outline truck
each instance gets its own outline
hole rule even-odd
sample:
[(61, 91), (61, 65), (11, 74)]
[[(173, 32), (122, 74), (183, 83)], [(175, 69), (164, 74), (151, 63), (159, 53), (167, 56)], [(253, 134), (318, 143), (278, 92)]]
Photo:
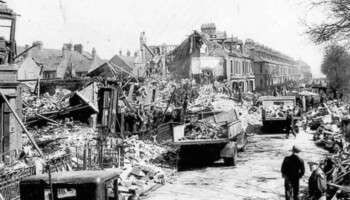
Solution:
[(20, 181), (20, 200), (45, 200), (49, 199), (58, 200), (115, 200), (121, 199), (125, 197), (126, 192), (122, 192), (118, 187), (118, 179), (121, 173), (121, 169), (110, 169), (106, 170), (101, 170), (91, 171), (87, 170), (81, 171), (59, 172), (50, 174), (43, 174), (26, 177)]
[(233, 110), (218, 113), (213, 111), (211, 116), (207, 112), (205, 118), (199, 120), (200, 122), (207, 123), (211, 123), (221, 127), (222, 133), (218, 133), (224, 137), (216, 138), (200, 138), (186, 139), (186, 127), (191, 125), (190, 123), (179, 125), (173, 127), (173, 145), (178, 146), (177, 157), (177, 167), (179, 171), (186, 166), (199, 166), (205, 164), (209, 164), (222, 158), (223, 158), (225, 165), (234, 166), (237, 160), (238, 151), (243, 150), (247, 143), (248, 142), (246, 133), (243, 129), (238, 115), (236, 111), (232, 109)]
[(258, 99), (260, 100), (262, 104), (262, 121), (263, 125), (262, 128), (263, 132), (267, 132), (271, 133), (276, 132), (283, 132), (285, 128), (287, 118), (287, 114), (288, 110), (293, 110), (296, 104), (296, 97), (294, 96), (263, 96)]

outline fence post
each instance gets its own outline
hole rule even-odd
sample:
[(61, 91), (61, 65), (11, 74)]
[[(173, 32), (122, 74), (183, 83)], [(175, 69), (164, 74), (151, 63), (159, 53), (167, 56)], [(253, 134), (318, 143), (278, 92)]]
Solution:
[(78, 146), (76, 146), (76, 156), (77, 166), (78, 170), (80, 168), (79, 165), (78, 151)]
[(83, 169), (86, 170), (86, 167), (87, 161), (86, 158), (87, 160), (86, 156), (86, 152), (87, 154), (86, 149), (86, 144), (84, 144), (83, 157)]
[(120, 163), (121, 165), (120, 160), (121, 158), (120, 153), (120, 149), (121, 148), (117, 147), (118, 157), (118, 167), (119, 169), (121, 167)]
[(91, 168), (91, 159), (92, 161), (91, 155), (92, 157), (91, 152), (91, 148), (89, 142), (88, 144), (88, 168)]

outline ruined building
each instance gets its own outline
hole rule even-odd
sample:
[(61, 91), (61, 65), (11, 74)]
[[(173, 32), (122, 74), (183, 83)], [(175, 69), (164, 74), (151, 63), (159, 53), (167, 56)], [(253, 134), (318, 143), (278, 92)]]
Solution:
[(4, 3), (0, 3), (0, 18), (1, 24), (6, 24), (6, 26), (1, 26), (2, 31), (0, 32), (4, 35), (0, 35), (0, 94), (1, 92), (0, 101), (0, 163), (16, 157), (17, 152), (21, 149), (22, 143), (22, 130), (19, 124), (19, 120), (21, 120), (21, 115), (22, 107), (19, 83), (17, 80), (17, 75), (18, 65), (15, 64), (16, 48), (15, 36), (16, 18), (17, 14), (7, 7)]

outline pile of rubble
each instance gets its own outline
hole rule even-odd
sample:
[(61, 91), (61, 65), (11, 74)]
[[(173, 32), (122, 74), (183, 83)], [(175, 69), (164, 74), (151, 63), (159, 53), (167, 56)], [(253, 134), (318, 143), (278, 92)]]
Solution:
[(40, 128), (34, 128), (30, 129), (30, 131), (34, 137), (38, 145), (46, 155), (55, 154), (59, 152), (71, 152), (76, 154), (76, 147), (82, 147), (88, 143), (95, 143), (97, 135), (96, 131), (85, 124), (75, 121), (71, 121), (67, 120), (58, 124), (51, 124), (47, 126), (44, 126)]
[(343, 146), (343, 136), (340, 129), (337, 124), (329, 124), (325, 125), (321, 125), (313, 134), (313, 138), (315, 142), (316, 145), (321, 146), (328, 150), (332, 152), (338, 152)]
[(133, 165), (136, 164), (149, 164), (151, 163), (155, 165), (167, 168), (171, 168), (175, 166), (175, 149), (170, 146), (159, 145), (151, 141), (140, 140), (137, 135), (124, 139), (124, 148), (125, 154), (124, 159), (126, 159), (124, 163)]
[(341, 153), (333, 155), (328, 157), (324, 160), (322, 162), (323, 167), (324, 165), (324, 170), (327, 177), (328, 187), (327, 191), (327, 195), (329, 199), (349, 199), (350, 197), (350, 153), (342, 152)]
[[(239, 118), (242, 120), (243, 128), (247, 127), (249, 123), (258, 123), (260, 118), (260, 111), (257, 109), (251, 112), (247, 112), (252, 105), (244, 100), (242, 104), (238, 104), (226, 94), (218, 93), (211, 85), (207, 85), (200, 87), (194, 86), (187, 81), (180, 83), (161, 81), (156, 84), (151, 83), (138, 90), (139, 95), (136, 101), (130, 101), (131, 109), (121, 101), (120, 106), (124, 105), (123, 111), (125, 115), (125, 132), (133, 133), (135, 132), (154, 130), (156, 126), (169, 120), (176, 120), (173, 111), (179, 108), (181, 109), (187, 107), (187, 112), (210, 111), (217, 110), (226, 111), (229, 109), (236, 109)], [(118, 145), (122, 145), (124, 149), (123, 154), (118, 151), (118, 158), (123, 157), (122, 164), (112, 163), (109, 167), (121, 167), (123, 171), (120, 184), (127, 190), (132, 188), (138, 191), (146, 191), (156, 185), (172, 181), (173, 176), (176, 166), (176, 151), (175, 147), (160, 145), (153, 141), (140, 140), (137, 135), (126, 138), (121, 142), (107, 136), (107, 144), (102, 149), (107, 150), (116, 151)], [(48, 123), (44, 126), (40, 127), (32, 126), (29, 130), (33, 135), (38, 145), (50, 160), (63, 157), (66, 155), (71, 155), (71, 162), (70, 169), (81, 169), (82, 166), (89, 168), (88, 162), (97, 163), (97, 156), (91, 156), (90, 161), (86, 158), (90, 148), (95, 148), (94, 153), (98, 144), (98, 132), (84, 124), (67, 118), (64, 120), (55, 119), (55, 123)], [(38, 114), (48, 113), (61, 110), (69, 106), (68, 98), (68, 92), (57, 91), (53, 96), (46, 94), (39, 97), (25, 93), (23, 96), (24, 108), (23, 113), (26, 118), (34, 117)], [(221, 126), (208, 122), (195, 120), (187, 127), (186, 134), (184, 139), (215, 139), (227, 137), (227, 130)], [(32, 159), (31, 163), (38, 163), (43, 167), (44, 161), (38, 158), (34, 150), (31, 149), (26, 152), (26, 157)], [(154, 101), (146, 105), (148, 96), (152, 89), (157, 89)], [(30, 144), (26, 140), (24, 148), (29, 148)], [(31, 165), (30, 163), (22, 162), (26, 166)], [(167, 113), (172, 113), (168, 120)]]
[(24, 106), (22, 107), (24, 107), (22, 112), (25, 118), (27, 118), (34, 117), (36, 113), (39, 114), (46, 113), (54, 111), (58, 111), (68, 106), (69, 102), (65, 100), (65, 98), (68, 92), (64, 90), (60, 90), (55, 93), (55, 94), (51, 96), (47, 93), (44, 94), (39, 97), (35, 95), (33, 95), (28, 92), (26, 92), (22, 93), (22, 98)]
[(192, 124), (186, 126), (185, 130), (185, 134), (184, 138), (179, 139), (181, 140), (198, 140), (227, 138), (228, 134), (227, 129), (226, 129), (222, 126), (217, 124), (204, 121), (197, 121), (193, 123), (190, 123)]
[(287, 111), (291, 108), (284, 106), (278, 106), (274, 105), (272, 106), (271, 106), (265, 109), (266, 117), (267, 118), (286, 118)]
[(124, 163), (123, 172), (121, 176), (121, 184), (124, 188), (137, 190), (138, 192), (142, 191), (146, 191), (158, 184), (164, 184), (167, 182), (171, 182), (175, 169), (176, 159), (176, 155), (175, 150), (167, 146), (161, 146), (154, 143), (150, 141), (145, 141), (139, 140), (137, 136), (133, 136), (124, 140), (124, 152), (125, 150), (124, 159)]
[(231, 109), (235, 109), (238, 115), (237, 117), (241, 120), (242, 127), (245, 131), (249, 125), (258, 125), (262, 123), (261, 120), (261, 110), (253, 105), (252, 102), (248, 101), (244, 101), (241, 103), (237, 102), (232, 99), (231, 99), (226, 95), (220, 94), (216, 94), (213, 99), (210, 108), (211, 106), (214, 110), (223, 111), (227, 111)]
[(214, 91), (213, 87), (210, 85), (207, 85), (200, 87), (198, 93), (199, 93), (197, 98), (189, 105), (189, 109), (191, 109), (191, 107), (199, 107), (197, 106), (203, 107), (207, 107), (211, 108), (212, 107), (212, 103), (214, 100), (216, 95), (217, 95)]
[(316, 144), (330, 151), (332, 154), (326, 157), (320, 164), (322, 166), (327, 177), (328, 188), (327, 189), (327, 199), (350, 199), (350, 162), (349, 143), (346, 141), (344, 133), (342, 130), (342, 122), (349, 114), (349, 110), (346, 104), (336, 101), (329, 101), (322, 106), (315, 109), (307, 114), (307, 118), (313, 138)]
[(341, 130), (341, 122), (344, 117), (348, 115), (348, 112), (341, 107), (333, 101), (331, 101), (316, 109), (308, 113), (307, 114), (307, 123), (304, 127), (309, 126), (312, 131), (314, 141), (315, 141), (316, 145), (320, 146), (332, 152), (338, 152), (345, 146), (344, 137)]

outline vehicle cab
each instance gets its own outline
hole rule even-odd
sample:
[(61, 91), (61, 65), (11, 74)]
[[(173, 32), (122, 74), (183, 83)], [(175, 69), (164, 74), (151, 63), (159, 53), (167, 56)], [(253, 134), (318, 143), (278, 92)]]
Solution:
[(50, 181), (48, 174), (37, 175), (28, 177), (20, 181), (20, 200), (53, 200), (77, 200), (116, 200), (120, 199), (118, 189), (118, 179), (121, 173), (121, 170), (115, 169), (107, 169), (109, 170), (89, 171), (78, 171), (66, 172), (52, 173)]

